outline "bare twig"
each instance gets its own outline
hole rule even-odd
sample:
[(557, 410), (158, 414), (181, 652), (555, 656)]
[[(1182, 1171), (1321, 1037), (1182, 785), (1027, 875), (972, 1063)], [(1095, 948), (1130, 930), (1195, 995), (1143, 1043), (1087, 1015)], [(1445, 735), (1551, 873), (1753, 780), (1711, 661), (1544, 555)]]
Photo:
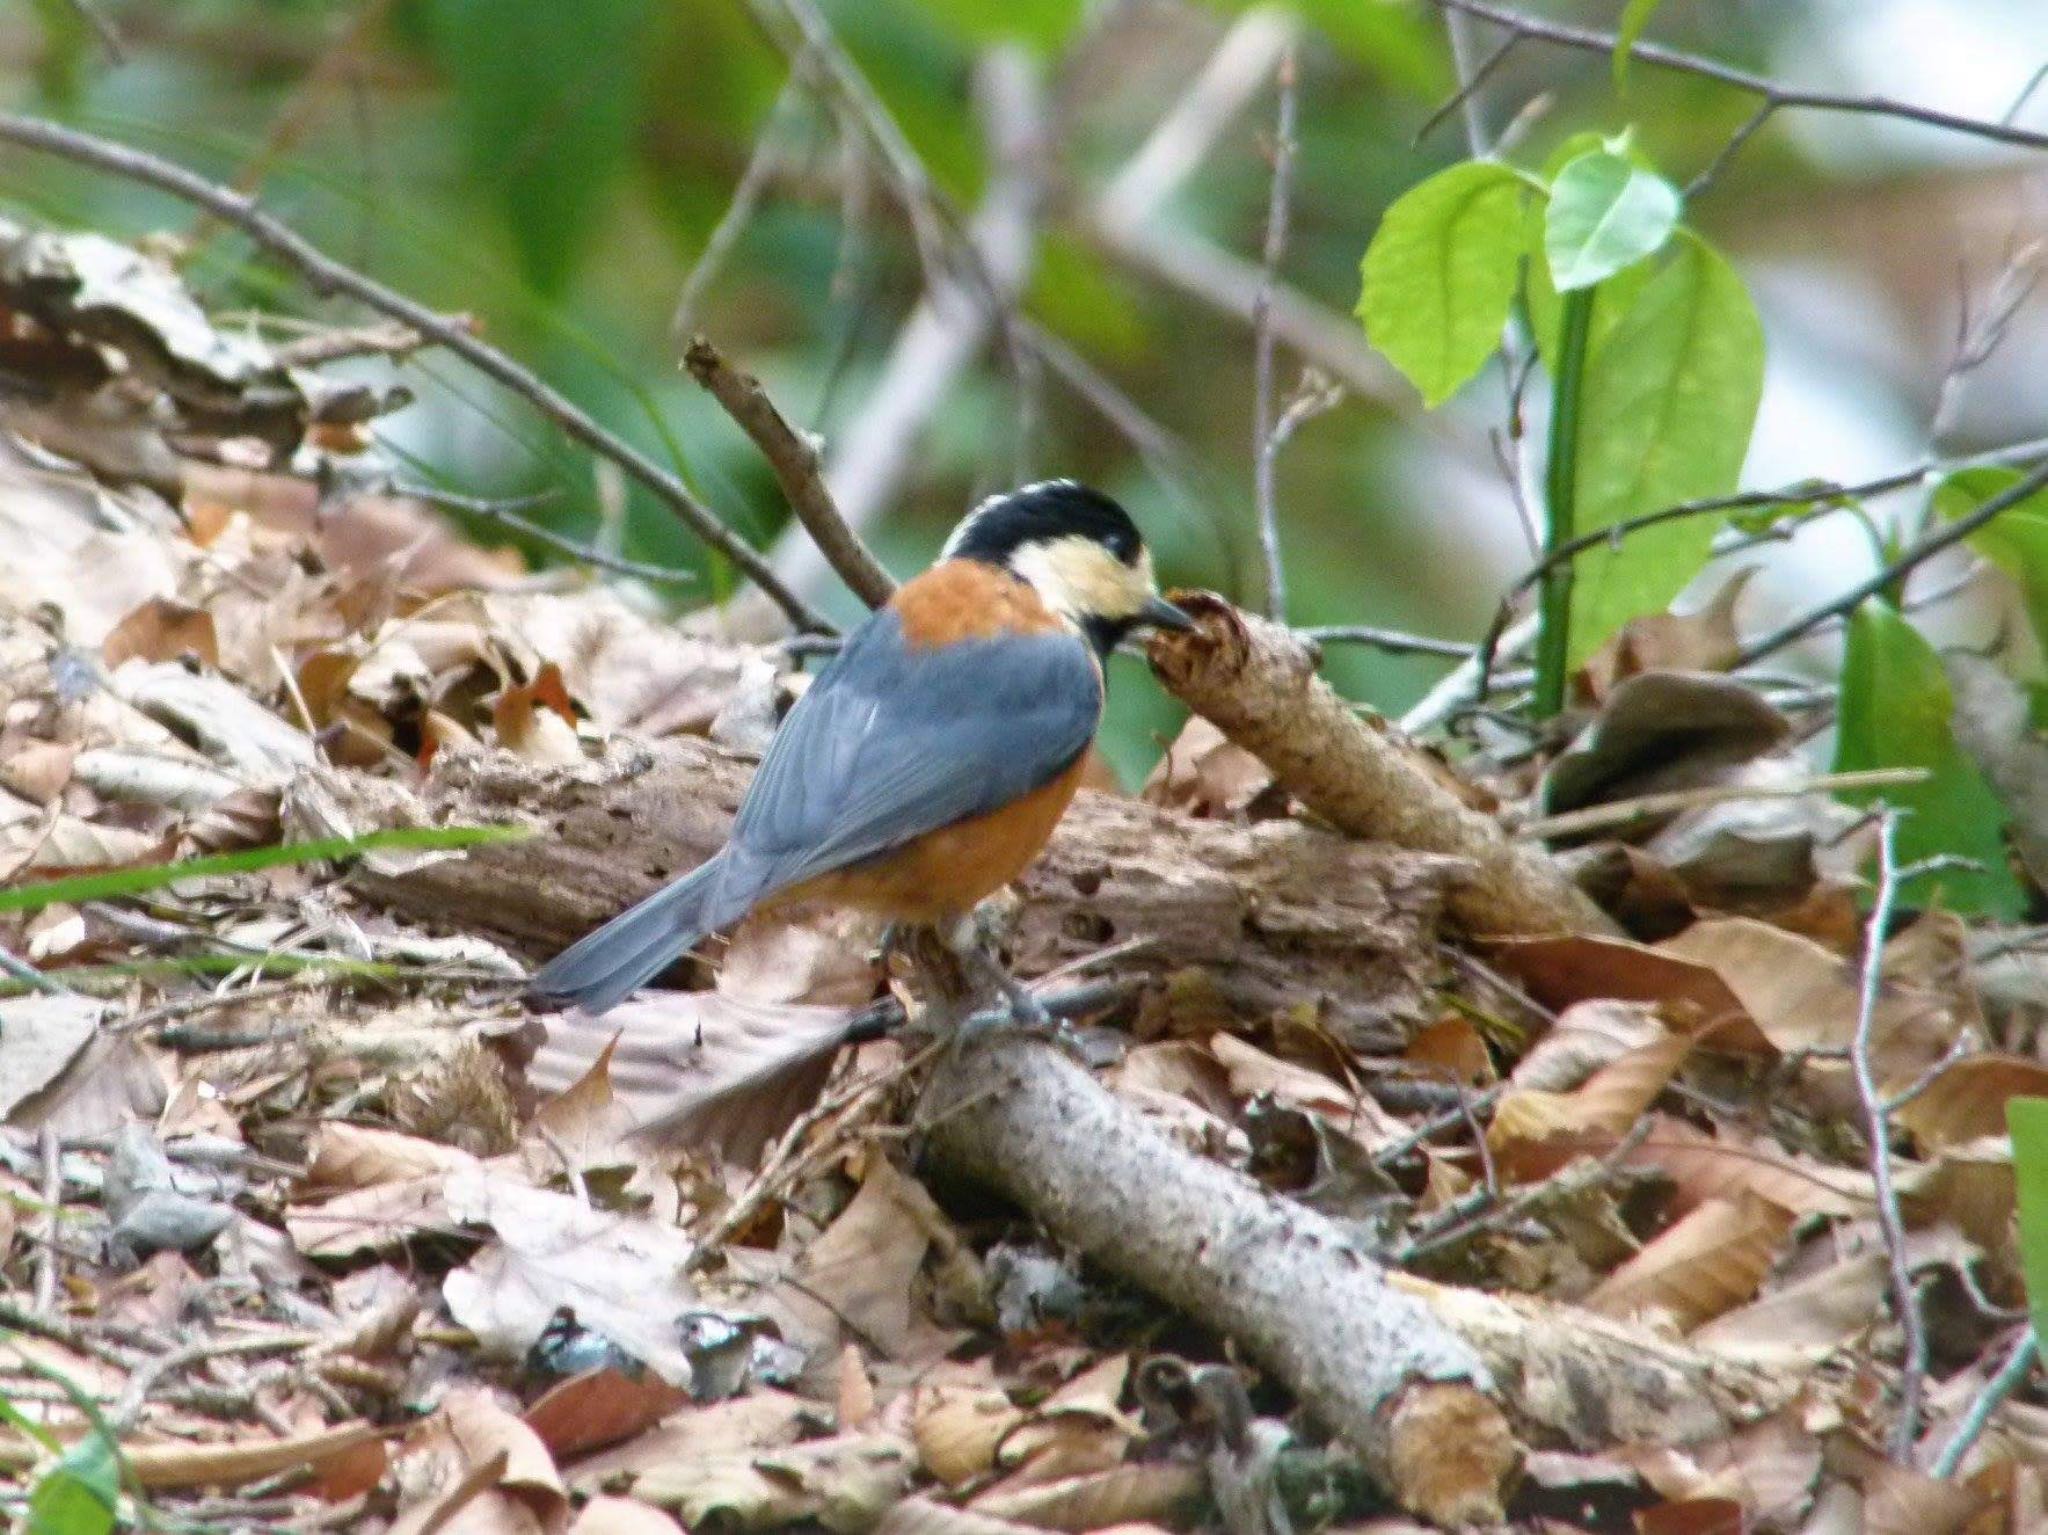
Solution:
[(679, 290), (670, 321), (670, 338), (679, 342), (692, 333), (697, 309), (705, 291), (723, 270), (727, 260), (758, 207), (781, 165), (783, 131), (803, 93), (809, 55), (800, 53), (756, 137), (752, 151), (724, 211)]
[(2028, 1326), (2013, 1347), (2005, 1363), (1977, 1396), (1954, 1434), (1939, 1453), (1928, 1473), (1941, 1480), (1953, 1476), (1967, 1453), (1980, 1437), (1997, 1411), (2013, 1394), (2031, 1372), (2039, 1355), (2039, 1338), (2033, 1327)]
[(693, 584), (698, 578), (695, 572), (629, 560), (564, 536), (520, 514), (524, 508), (557, 500), (555, 492), (507, 500), (471, 497), (427, 487), (404, 485), (394, 487), (394, 493), (451, 511), (485, 520), (514, 530), (578, 562), (619, 575), (666, 585)]
[[(990, 50), (980, 71), (981, 99), (994, 173), (959, 249), (956, 270), (941, 269), (904, 324), (858, 416), (838, 433), (823, 476), (846, 524), (857, 530), (868, 527), (891, 502), (912, 460), (917, 438), (996, 326), (1015, 338), (1008, 316), (1032, 263), (1041, 190), (1038, 162), (1043, 133), (1043, 100), (1036, 66), (1024, 49), (1005, 46)], [(897, 194), (910, 208), (922, 241), (947, 226), (947, 211), (941, 203), (919, 203), (935, 194), (907, 146), (885, 109), (863, 82), (850, 98), (858, 118), (898, 181)], [(797, 591), (813, 591), (832, 569), (809, 539), (787, 538), (775, 549), (775, 569)], [(827, 29), (806, 36), (842, 90), (857, 74)]]
[(1866, 931), (1856, 1026), (1850, 1048), (1850, 1063), (1863, 1118), (1878, 1221), (1888, 1260), (1893, 1300), (1904, 1336), (1899, 1408), (1890, 1437), (1891, 1460), (1906, 1465), (1918, 1432), (1927, 1367), (1927, 1345), (1918, 1292), (1912, 1277), (1904, 1227), (1891, 1167), (1889, 1111), (1875, 1078), (1871, 1057), (1877, 1003), (1882, 984), (1883, 948), (1899, 884), (1895, 850), (1897, 812), (1886, 808), (1878, 819), (1878, 882)]
[[(1876, 95), (1852, 95), (1793, 87), (1732, 65), (1651, 42), (1636, 41), (1628, 49), (1633, 58), (1653, 66), (1705, 78), (1758, 97), (1778, 110), (1806, 110), (1897, 119), (1945, 131), (2029, 149), (2048, 149), (2048, 133), (2020, 128), (2007, 121), (1985, 121)], [(1569, 48), (1611, 56), (1620, 41), (1614, 33), (1550, 21), (1484, 0), (1436, 0), (1437, 4), (1486, 20), (1521, 37)]]
[(1812, 794), (1908, 785), (1925, 781), (1931, 775), (1923, 768), (1885, 768), (1815, 775), (1797, 783), (1778, 785), (1719, 785), (1658, 793), (1532, 819), (1516, 829), (1522, 837), (1548, 839), (1602, 830), (1617, 830), (1655, 818), (1706, 805), (1735, 800), (1797, 799)]
[(1988, 499), (1964, 516), (1939, 524), (1872, 576), (1831, 601), (1814, 608), (1742, 647), (1737, 664), (1748, 665), (1798, 640), (1829, 620), (1847, 615), (1868, 598), (1886, 591), (1899, 579), (1935, 555), (1962, 542), (2004, 512), (2048, 486), (2048, 463), (2042, 463), (2006, 490)]
[(35, 1308), (40, 1313), (53, 1315), (58, 1277), (57, 1268), (62, 1221), (61, 1143), (53, 1127), (44, 1125), (38, 1135), (44, 1237), (37, 1254), (34, 1281)]
[(828, 630), (831, 626), (776, 574), (768, 562), (716, 518), (676, 476), (658, 466), (504, 352), (477, 337), (461, 320), (452, 320), (328, 256), (250, 198), (152, 154), (56, 124), (0, 112), (0, 140), (66, 159), (166, 192), (208, 212), (242, 231), (263, 251), (304, 278), (319, 295), (343, 294), (401, 323), (459, 357), (531, 405), (571, 437), (612, 462), (669, 508), (692, 533), (732, 561), (801, 629)]
[[(1480, 653), (1469, 654), (1453, 671), (1444, 677), (1400, 719), (1402, 730), (1417, 736), (1435, 729), (1486, 694), (1492, 665), (1483, 663)], [(1494, 660), (1524, 655), (1536, 638), (1537, 622), (1533, 612), (1508, 627), (1494, 648)]]
[(1275, 423), (1273, 305), (1274, 290), (1286, 246), (1298, 108), (1297, 55), (1292, 46), (1282, 55), (1277, 72), (1277, 103), (1271, 184), (1259, 282), (1251, 307), (1254, 336), (1254, 415), (1253, 446), (1256, 510), (1264, 570), (1264, 608), (1269, 617), (1286, 622), (1286, 585), (1279, 533), (1275, 473), (1279, 445)]
[(690, 342), (683, 360), (692, 377), (712, 395), (755, 444), (768, 463), (792, 511), (822, 555), (847, 584), (871, 609), (886, 603), (897, 585), (840, 512), (825, 481), (820, 456), (812, 441), (789, 424), (754, 375), (733, 369), (716, 347), (700, 334)]
[(1468, 660), (1474, 652), (1469, 644), (1413, 634), (1384, 627), (1365, 625), (1329, 625), (1298, 627), (1296, 633), (1318, 644), (1360, 644), (1398, 654), (1430, 655), (1459, 660)]

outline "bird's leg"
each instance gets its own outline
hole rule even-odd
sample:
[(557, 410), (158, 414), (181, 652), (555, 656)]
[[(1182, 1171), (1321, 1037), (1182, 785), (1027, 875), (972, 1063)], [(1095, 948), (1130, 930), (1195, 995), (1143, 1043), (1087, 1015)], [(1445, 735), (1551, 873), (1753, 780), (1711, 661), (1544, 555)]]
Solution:
[(1004, 968), (995, 950), (995, 937), (984, 917), (981, 908), (941, 932), (948, 948), (959, 958), (979, 990), (1002, 996), (1013, 1021), (1037, 1033), (1056, 1035), (1061, 1027), (1034, 994)]

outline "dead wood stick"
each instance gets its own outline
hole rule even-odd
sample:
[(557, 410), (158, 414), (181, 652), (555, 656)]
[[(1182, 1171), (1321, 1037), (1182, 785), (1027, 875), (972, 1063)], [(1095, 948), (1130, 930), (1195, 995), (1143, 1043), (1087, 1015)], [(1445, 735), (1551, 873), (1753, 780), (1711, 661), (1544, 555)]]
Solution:
[(1179, 1148), (1057, 1050), (1010, 1029), (973, 1034), (937, 1068), (920, 1113), (936, 1166), (1004, 1191), (1060, 1239), (1242, 1346), (1357, 1452), (1384, 1488), (1407, 1508), (1446, 1524), (1499, 1520), (1500, 1485), (1521, 1454), (1519, 1440), (1592, 1446), (1621, 1439), (1673, 1445), (1725, 1436), (1733, 1424), (1767, 1412), (1798, 1387), (1761, 1370), (1704, 1356), (1615, 1321), (1555, 1304), (1512, 1300), (1430, 1283), (1385, 1268), (1338, 1225), (1228, 1168)]
[(732, 367), (710, 340), (699, 334), (687, 345), (684, 362), (691, 375), (747, 434), (767, 461), (792, 511), (833, 569), (870, 608), (882, 606), (897, 586), (838, 508), (824, 477), (822, 458), (816, 446), (786, 420), (755, 376)]
[(1447, 775), (1389, 725), (1365, 717), (1316, 674), (1318, 656), (1313, 646), (1288, 629), (1244, 612), (1211, 593), (1175, 593), (1175, 599), (1199, 620), (1193, 632), (1161, 634), (1151, 642), (1150, 659), (1163, 684), (1270, 768), (1283, 788), (1338, 829), (1357, 836), (1469, 860), (1474, 874), (1455, 883), (1449, 895), (1450, 915), (1476, 937), (1613, 932), (1615, 926), (1543, 850), (1514, 842), (1494, 817), (1466, 803), (1447, 782)]

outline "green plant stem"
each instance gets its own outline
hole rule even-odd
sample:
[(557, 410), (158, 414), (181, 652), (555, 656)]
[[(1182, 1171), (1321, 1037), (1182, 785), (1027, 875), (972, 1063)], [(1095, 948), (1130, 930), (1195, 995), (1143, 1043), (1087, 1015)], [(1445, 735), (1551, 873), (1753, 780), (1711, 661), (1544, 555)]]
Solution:
[[(1545, 469), (1546, 557), (1573, 540), (1576, 533), (1576, 491), (1580, 406), (1595, 287), (1589, 287), (1562, 294), (1560, 350), (1554, 371), (1554, 390)], [(1541, 589), (1533, 708), (1538, 719), (1559, 714), (1564, 704), (1569, 658), (1569, 629), (1574, 567), (1570, 559), (1558, 559), (1546, 570)]]

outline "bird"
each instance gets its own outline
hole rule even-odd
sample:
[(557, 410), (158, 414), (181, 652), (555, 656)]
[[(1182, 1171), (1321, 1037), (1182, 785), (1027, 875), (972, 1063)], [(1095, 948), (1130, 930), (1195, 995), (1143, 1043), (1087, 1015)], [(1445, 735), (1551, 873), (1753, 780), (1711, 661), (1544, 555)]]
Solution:
[[(657, 977), (703, 938), (763, 909), (824, 902), (880, 914), (896, 929), (928, 925), (959, 946), (962, 923), (984, 899), (1017, 878), (1045, 846), (1080, 782), (1106, 699), (1104, 659), (1135, 628), (1191, 630), (1194, 621), (1158, 592), (1149, 550), (1128, 513), (1112, 497), (1073, 480), (1053, 478), (989, 497), (959, 521), (934, 562), (859, 623), (783, 719), (745, 793), (725, 845), (711, 858), (569, 946), (532, 975), (527, 992), (544, 1004), (602, 1013)], [(997, 970), (1014, 1010), (1030, 1009), (1028, 998)]]

